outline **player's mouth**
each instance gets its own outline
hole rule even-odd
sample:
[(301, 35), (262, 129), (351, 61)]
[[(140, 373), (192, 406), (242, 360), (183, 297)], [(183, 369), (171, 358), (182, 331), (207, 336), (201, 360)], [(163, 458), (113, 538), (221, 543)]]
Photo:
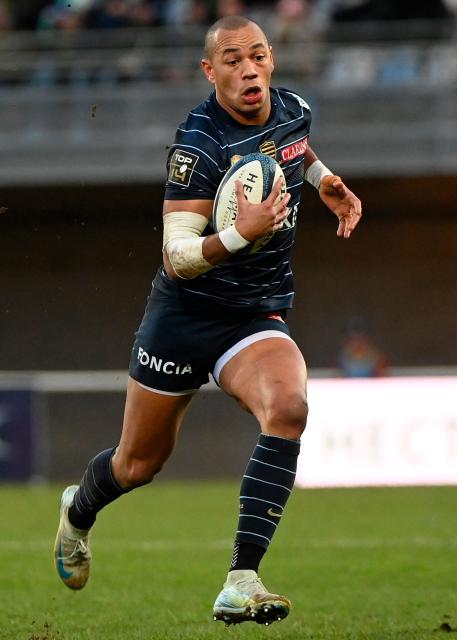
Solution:
[(242, 98), (246, 104), (256, 104), (262, 100), (263, 94), (262, 88), (258, 85), (254, 85), (245, 89), (242, 93)]

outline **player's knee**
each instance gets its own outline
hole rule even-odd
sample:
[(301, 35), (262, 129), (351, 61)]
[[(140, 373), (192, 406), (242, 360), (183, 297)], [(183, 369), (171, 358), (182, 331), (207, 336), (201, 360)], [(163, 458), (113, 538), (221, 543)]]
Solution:
[(154, 476), (158, 474), (163, 467), (164, 461), (157, 458), (155, 459), (145, 459), (131, 458), (123, 464), (121, 473), (122, 477), (121, 486), (131, 489), (145, 485), (149, 483), (153, 480)]
[(301, 393), (292, 393), (275, 400), (267, 409), (265, 413), (265, 423), (264, 428), (265, 432), (272, 435), (276, 435), (290, 439), (299, 440), (306, 427), (308, 412), (308, 407), (306, 395)]

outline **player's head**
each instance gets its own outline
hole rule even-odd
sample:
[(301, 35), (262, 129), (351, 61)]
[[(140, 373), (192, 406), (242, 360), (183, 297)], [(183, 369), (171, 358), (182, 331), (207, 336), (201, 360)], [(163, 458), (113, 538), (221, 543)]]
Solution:
[(263, 124), (268, 118), (270, 111), (270, 81), (274, 66), (272, 50), (263, 31), (255, 22), (240, 16), (228, 16), (219, 20), (208, 29), (205, 42), (205, 57), (202, 61), (202, 68), (208, 80), (215, 85), (217, 99), (220, 105), (242, 124)]

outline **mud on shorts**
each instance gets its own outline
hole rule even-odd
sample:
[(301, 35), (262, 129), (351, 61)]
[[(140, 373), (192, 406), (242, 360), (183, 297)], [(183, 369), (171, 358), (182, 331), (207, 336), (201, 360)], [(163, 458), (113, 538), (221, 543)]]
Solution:
[(177, 299), (167, 296), (153, 288), (147, 304), (144, 316), (137, 332), (130, 363), (129, 374), (142, 386), (156, 392), (171, 395), (182, 395), (194, 392), (208, 382), (210, 372), (218, 384), (222, 367), (242, 349), (259, 340), (271, 337), (291, 339), (288, 327), (281, 317), (279, 312), (264, 312), (254, 315), (239, 314), (235, 312), (213, 311), (185, 306)]

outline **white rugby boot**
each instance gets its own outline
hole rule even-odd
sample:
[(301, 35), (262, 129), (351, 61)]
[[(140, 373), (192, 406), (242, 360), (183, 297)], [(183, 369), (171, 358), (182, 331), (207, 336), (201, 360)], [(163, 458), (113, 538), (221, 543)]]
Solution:
[(225, 583), (214, 604), (213, 615), (214, 620), (223, 620), (227, 625), (240, 623), (246, 621), (251, 621), (261, 624), (268, 625), (275, 621), (281, 620), (287, 616), (291, 607), (290, 599), (280, 595), (269, 593), (254, 570), (234, 570), (229, 572)]
[(54, 555), (55, 565), (59, 576), (66, 586), (72, 589), (77, 590), (82, 589), (85, 585), (89, 577), (91, 562), (91, 554), (89, 546), (89, 537), (90, 529), (84, 530), (75, 528), (70, 522), (68, 518), (68, 510), (72, 503), (74, 495), (78, 489), (78, 485), (73, 485), (66, 488), (62, 494), (60, 512), (60, 520), (54, 548)]

